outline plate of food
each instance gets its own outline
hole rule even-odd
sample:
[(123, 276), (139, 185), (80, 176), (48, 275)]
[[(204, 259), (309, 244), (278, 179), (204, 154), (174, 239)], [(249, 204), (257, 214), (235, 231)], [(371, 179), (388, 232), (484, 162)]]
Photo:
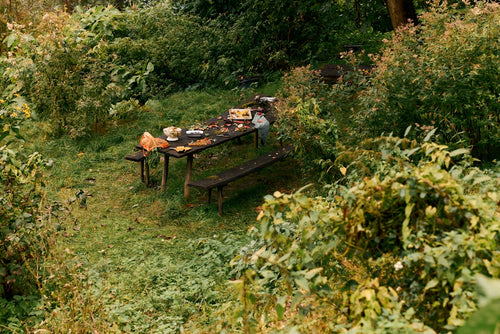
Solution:
[(229, 110), (229, 117), (227, 118), (234, 120), (248, 120), (252, 119), (251, 109), (249, 108), (241, 109), (233, 108)]

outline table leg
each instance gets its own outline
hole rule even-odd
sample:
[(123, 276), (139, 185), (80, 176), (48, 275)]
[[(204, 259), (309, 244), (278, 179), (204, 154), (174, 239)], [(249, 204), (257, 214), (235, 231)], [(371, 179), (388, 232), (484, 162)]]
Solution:
[(258, 148), (259, 144), (258, 145), (259, 134), (258, 136), (258, 131), (255, 131), (254, 134), (254, 144), (255, 148)]
[(191, 179), (192, 168), (193, 160), (193, 154), (189, 154), (187, 157), (186, 175), (185, 179), (184, 190), (184, 196), (185, 200), (188, 200), (189, 199), (190, 191), (188, 184), (190, 183)]
[(223, 217), (223, 188), (224, 187), (220, 186), (217, 188), (218, 192), (218, 211), (221, 217), (222, 215)]
[(164, 191), (166, 187), (166, 184), (168, 176), (169, 162), (169, 155), (165, 154), (164, 155), (164, 163), (162, 177), (161, 187), (161, 191)]

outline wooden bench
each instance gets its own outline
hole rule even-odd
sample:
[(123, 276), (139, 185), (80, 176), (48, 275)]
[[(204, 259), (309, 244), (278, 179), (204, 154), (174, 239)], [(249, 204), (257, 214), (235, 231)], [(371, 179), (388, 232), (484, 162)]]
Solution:
[(145, 162), (145, 158), (144, 154), (142, 150), (141, 150), (132, 154), (125, 156), (125, 159), (131, 161), (140, 163), (140, 170), (141, 182), (145, 182), (146, 186), (149, 186), (150, 177), (149, 170), (149, 165)]
[(238, 166), (228, 169), (216, 174), (200, 180), (188, 182), (188, 186), (209, 191), (208, 192), (208, 202), (210, 205), (211, 199), (211, 191), (213, 188), (217, 188), (218, 194), (218, 210), (220, 215), (223, 216), (223, 192), (222, 194), (223, 187), (231, 182), (272, 164), (285, 158), (291, 150), (291, 145), (289, 145), (267, 154), (258, 157), (252, 160), (245, 162)]
[[(333, 83), (337, 83), (340, 77), (346, 74), (355, 70), (351, 65), (345, 65), (327, 64), (322, 66), (319, 70), (319, 74), (322, 79), (326, 82)], [(359, 66), (355, 68), (359, 72), (363, 74), (368, 75), (371, 70), (374, 69), (374, 66)]]

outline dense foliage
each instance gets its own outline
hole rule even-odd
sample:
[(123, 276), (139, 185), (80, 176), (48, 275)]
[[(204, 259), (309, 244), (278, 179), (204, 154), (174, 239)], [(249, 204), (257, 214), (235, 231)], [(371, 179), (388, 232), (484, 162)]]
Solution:
[(409, 125), (430, 129), (437, 128), (440, 142), (450, 145), (471, 147), (474, 156), (483, 159), (490, 159), (498, 158), (500, 151), (500, 94), (498, 82), (500, 81), (500, 55), (498, 47), (500, 32), (499, 18), (500, 12), (498, 3), (478, 3), (475, 7), (458, 10), (445, 10), (437, 5), (421, 16), (422, 25), (401, 30), (392, 40), (388, 41), (383, 53), (376, 59), (377, 69), (372, 75), (371, 86), (361, 97), (361, 110), (365, 115), (362, 120), (362, 127), (372, 135), (392, 132), (401, 136)]
[(281, 141), (294, 145), (292, 155), (301, 165), (299, 169), (303, 176), (315, 178), (319, 175), (325, 176), (330, 175), (326, 180), (332, 179), (328, 170), (335, 159), (338, 139), (336, 123), (328, 97), (330, 87), (324, 84), (319, 77), (317, 72), (313, 71), (308, 67), (299, 67), (284, 75), (283, 82), (279, 92), (276, 107), (278, 118), (276, 124)]
[[(46, 179), (45, 170), (54, 162), (44, 158), (40, 153), (26, 148), (26, 140), (29, 140), (23, 131), (32, 121), (32, 111), (24, 99), (10, 90), (6, 90), (0, 100), (0, 326), (0, 331), (8, 330), (19, 334), (28, 326), (33, 326), (42, 321), (40, 317), (43, 312), (39, 307), (42, 303), (42, 290), (50, 287), (49, 281), (54, 280), (60, 282), (61, 275), (56, 276), (56, 271), (45, 261), (52, 252), (60, 231), (64, 230), (63, 224), (67, 216), (70, 206), (61, 202), (49, 201), (46, 196)], [(59, 256), (63, 263), (65, 257)]]
[[(381, 1), (330, 2), (246, 0), (242, 1), (114, 1), (117, 7), (72, 7), (38, 16), (31, 23), (27, 14), (15, 23), (5, 14), (0, 15), (0, 35), (4, 37), (0, 67), (0, 325), (13, 332), (163, 332), (271, 332), (430, 333), (456, 330), (482, 304), (477, 282), (500, 277), (500, 177), (496, 161), (500, 148), (498, 23), (500, 5), (483, 1), (472, 5), (455, 1), (450, 7), (416, 0), (423, 12), (420, 26), (409, 26), (392, 35), (378, 55), (340, 53), (346, 44), (363, 44), (369, 49), (389, 28)], [(154, 113), (145, 107), (174, 92), (216, 86), (234, 89), (240, 76), (263, 74), (265, 80), (286, 71), (279, 82), (276, 130), (281, 140), (294, 146), (292, 157), (302, 173), (301, 183), (318, 183), (288, 195), (276, 190), (257, 211), (259, 224), (246, 236), (230, 234), (177, 241), (171, 232), (188, 220), (190, 233), (226, 229), (219, 219), (213, 219), (206, 208), (192, 208), (173, 194), (140, 194), (131, 199), (142, 185), (125, 185), (123, 170), (109, 171), (132, 145), (121, 145), (125, 137), (144, 125), (160, 130), (163, 123), (197, 118), (205, 112), (178, 100)], [(47, 163), (39, 153), (28, 152), (23, 145), (22, 126), (42, 137), (38, 124), (46, 124), (58, 138), (52, 153), (71, 162), (60, 166), (53, 187), (86, 210), (88, 191), (73, 188), (97, 183), (92, 173), (99, 167), (102, 178), (117, 177), (99, 189), (99, 212), (81, 212), (89, 226), (76, 225), (77, 219), (65, 221), (71, 207), (59, 202), (47, 206), (42, 168)], [(349, 65), (335, 84), (326, 84), (312, 68), (330, 60)], [(377, 67), (371, 72), (360, 65), (369, 58)], [(478, 167), (476, 158), (489, 160), (491, 169)], [(96, 245), (84, 245), (89, 234), (98, 235)], [(111, 125), (124, 126), (117, 135), (106, 133)], [(206, 166), (217, 163), (217, 155), (202, 162)], [(254, 209), (236, 223), (244, 226)], [(33, 9), (45, 8), (43, 2), (33, 1)], [(29, 125), (34, 115), (43, 122)], [(81, 4), (103, 4), (97, 0)], [(201, 93), (197, 101), (209, 99)]]
[[(268, 197), (259, 216), (261, 225), (252, 231), (253, 241), (233, 263), (240, 277), (233, 283), (240, 294), (240, 311), (236, 323), (247, 328), (247, 332), (261, 331), (285, 318), (290, 326), (296, 325), (299, 330), (310, 331), (312, 327), (330, 331), (374, 333), (425, 331), (429, 333), (458, 328), (477, 307), (477, 297), (474, 285), (475, 275), (479, 273), (498, 277), (500, 273), (500, 253), (497, 245), (500, 237), (498, 202), (499, 175), (471, 167), (468, 158), (460, 159), (465, 150), (449, 152), (445, 147), (429, 142), (418, 144), (391, 137), (380, 139), (368, 146), (374, 147), (358, 151), (359, 158), (345, 171), (347, 178), (359, 165), (369, 170), (370, 177), (353, 176), (346, 185), (332, 184), (328, 196), (311, 198), (301, 191), (287, 196), (278, 192)], [(377, 156), (369, 165), (364, 163), (369, 156)]]
[(0, 298), (10, 297), (30, 287), (25, 278), (30, 276), (25, 265), (25, 261), (32, 251), (31, 247), (36, 239), (37, 213), (41, 195), (40, 190), (41, 183), (39, 169), (43, 162), (40, 156), (36, 153), (29, 155), (23, 154), (18, 148), (20, 135), (19, 130), (20, 123), (30, 117), (30, 111), (25, 104), (21, 105), (11, 100), (0, 100), (1, 105), (0, 118), (1, 122), (0, 143), (0, 247)]
[(164, 1), (120, 11), (113, 7), (98, 6), (89, 8), (75, 7), (71, 15), (62, 11), (56, 11), (39, 17), (29, 25), (9, 24), (5, 26), (5, 46), (8, 50), (1, 67), (4, 89), (12, 85), (32, 102), (37, 113), (42, 117), (55, 119), (56, 134), (67, 134), (77, 137), (103, 131), (108, 124), (110, 110), (118, 103), (132, 99), (145, 103), (149, 98), (162, 96), (181, 89), (219, 85), (232, 88), (238, 85), (238, 78), (256, 74), (270, 74), (297, 64), (321, 63), (334, 59), (344, 44), (366, 44), (371, 47), (380, 35), (368, 23), (361, 28), (362, 21), (353, 21), (353, 11), (359, 11), (358, 16), (369, 22), (375, 21), (360, 14), (376, 12), (376, 1), (355, 9), (343, 3), (321, 3), (293, 1), (277, 4), (267, 1), (246, 1), (229, 8), (217, 8), (217, 3), (204, 5), (193, 2), (185, 5)]
[[(252, 241), (232, 263), (237, 279), (231, 282), (237, 294), (239, 306), (227, 330), (240, 329), (244, 332), (261, 332), (284, 326), (288, 331), (359, 332), (439, 332), (457, 329), (479, 307), (476, 280), (480, 274), (498, 278), (500, 274), (499, 248), (498, 173), (472, 167), (473, 160), (461, 146), (470, 146), (474, 156), (489, 159), (498, 158), (498, 50), (495, 46), (498, 4), (479, 3), (473, 7), (447, 10), (434, 6), (422, 17), (424, 25), (400, 30), (386, 46), (380, 57), (374, 57), (376, 68), (368, 78), (353, 54), (344, 54), (353, 69), (345, 73), (334, 87), (326, 87), (309, 68), (298, 68), (285, 76), (278, 106), (278, 128), (283, 138), (294, 144), (296, 159), (309, 173), (315, 165), (330, 183), (326, 187), (329, 193), (313, 198), (304, 194), (307, 189), (288, 196), (278, 192), (268, 198), (259, 217), (260, 226), (251, 231)], [(416, 139), (376, 136), (384, 132)], [(315, 146), (325, 138), (331, 139), (329, 145)]]
[(235, 2), (198, 0), (194, 1), (176, 1), (172, 3), (178, 11), (191, 14), (221, 26), (228, 33), (229, 56), (239, 74), (266, 73), (272, 70), (281, 70), (293, 66), (324, 62), (333, 60), (346, 44), (362, 44), (366, 47), (371, 47), (378, 32), (390, 31), (390, 20), (384, 5), (378, 1), (373, 0), (358, 2), (334, 1), (326, 2), (289, 0), (280, 2), (265, 0), (248, 0)]
[(175, 13), (169, 3), (165, 2), (152, 7), (136, 11), (128, 11), (120, 18), (112, 39), (107, 47), (106, 52), (114, 57), (113, 61), (121, 65), (128, 72), (141, 74), (150, 63), (151, 69), (146, 82), (142, 82), (140, 94), (143, 100), (153, 96), (164, 95), (186, 87), (207, 85), (231, 79), (234, 84), (235, 77), (230, 78), (230, 70), (236, 66), (228, 58), (227, 54), (229, 46), (223, 31), (214, 24), (209, 24), (196, 17)]
[(0, 98), (0, 325), (8, 324), (12, 317), (28, 319), (33, 306), (39, 304), (38, 283), (39, 264), (47, 247), (48, 237), (46, 225), (47, 210), (43, 209), (44, 197), (44, 178), (42, 172), (47, 163), (38, 152), (30, 152), (24, 149), (21, 128), (22, 124), (31, 120), (31, 111), (22, 98), (18, 96)]

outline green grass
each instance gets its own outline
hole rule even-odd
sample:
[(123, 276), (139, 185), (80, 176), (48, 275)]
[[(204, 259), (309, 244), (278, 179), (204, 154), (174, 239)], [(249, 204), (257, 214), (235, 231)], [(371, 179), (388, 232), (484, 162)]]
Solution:
[[(193, 189), (188, 203), (182, 197), (186, 160), (171, 158), (166, 192), (160, 192), (161, 166), (151, 171), (152, 186), (148, 188), (140, 181), (138, 164), (125, 160), (124, 156), (131, 153), (143, 132), (148, 131), (158, 137), (163, 127), (174, 125), (183, 127), (217, 115), (252, 95), (252, 91), (195, 91), (175, 94), (164, 100), (147, 102), (148, 111), (140, 115), (137, 119), (109, 129), (107, 133), (83, 140), (49, 139), (42, 130), (43, 124), (27, 130), (28, 135), (34, 139), (27, 144), (55, 163), (47, 173), (49, 198), (56, 200), (68, 200), (81, 190), (88, 194), (85, 203), (74, 208), (72, 213), (73, 223), (65, 227), (64, 246), (74, 263), (81, 263), (85, 282), (90, 282), (88, 303), (102, 311), (93, 313), (92, 320), (107, 324), (109, 331), (144, 333), (162, 333), (177, 332), (182, 324), (194, 319), (194, 327), (202, 327), (211, 321), (211, 308), (230, 298), (225, 282), (230, 278), (228, 264), (235, 251), (247, 241), (246, 232), (255, 222), (256, 208), (262, 204), (264, 196), (276, 190), (290, 191), (299, 186), (300, 182), (294, 172), (293, 160), (286, 160), (233, 183), (225, 188), (224, 217), (218, 215), (216, 202), (206, 205), (206, 193)], [(194, 178), (210, 174), (266, 152), (278, 146), (278, 139), (270, 133), (268, 144), (255, 150), (253, 146), (253, 136), (248, 136), (240, 143), (229, 143), (203, 152), (194, 160)], [(271, 87), (258, 92), (271, 95), (276, 87)]]

